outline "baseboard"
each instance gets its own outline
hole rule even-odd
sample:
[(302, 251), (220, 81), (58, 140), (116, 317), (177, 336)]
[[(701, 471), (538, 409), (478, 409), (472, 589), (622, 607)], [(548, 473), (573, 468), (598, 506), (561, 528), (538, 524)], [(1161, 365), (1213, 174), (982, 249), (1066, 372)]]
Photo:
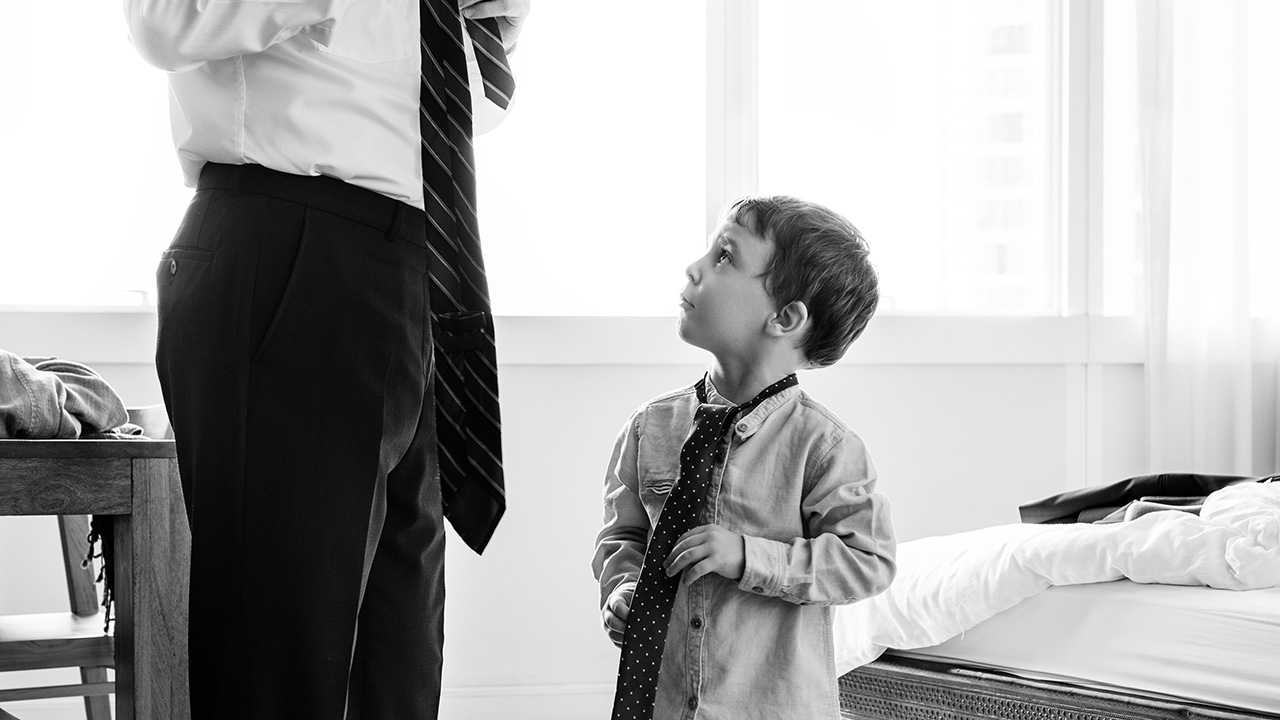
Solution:
[(448, 687), (442, 689), (440, 717), (450, 720), (509, 720), (514, 717), (523, 720), (597, 720), (610, 716), (615, 688), (613, 684), (598, 684)]
[[(514, 717), (523, 720), (597, 720), (610, 714), (614, 692), (613, 684), (578, 684), (569, 685), (490, 686), (452, 687), (442, 689), (440, 717), (450, 720), (509, 720)], [(58, 698), (46, 700), (5, 703), (5, 709), (23, 720), (84, 720), (84, 702), (78, 698)]]
[(54, 698), (42, 700), (30, 700), (5, 703), (4, 709), (22, 720), (85, 720), (85, 706), (82, 698), (73, 698)]

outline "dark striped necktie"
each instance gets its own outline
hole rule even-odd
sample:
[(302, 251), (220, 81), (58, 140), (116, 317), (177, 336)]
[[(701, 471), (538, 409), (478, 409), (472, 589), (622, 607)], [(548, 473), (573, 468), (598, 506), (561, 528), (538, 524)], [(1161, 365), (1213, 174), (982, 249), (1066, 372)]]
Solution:
[(484, 549), (505, 509), (494, 329), (478, 232), (470, 95), (464, 44), (469, 34), (484, 79), (486, 96), (505, 109), (515, 88), (495, 19), (469, 21), (464, 35), (457, 0), (422, 0), (420, 9), (421, 67), (420, 121), (425, 209), (428, 220), (427, 241), (432, 253), (429, 264), (438, 456), (444, 512), (462, 539), (478, 553)]
[[(695, 414), (693, 428), (681, 449), (679, 479), (665, 502), (646, 550), (639, 579), (630, 607), (623, 644), (612, 716), (613, 720), (648, 720), (653, 717), (658, 679), (673, 603), (679, 587), (680, 576), (668, 577), (664, 569), (665, 562), (676, 542), (683, 534), (696, 527), (716, 465), (722, 460), (728, 444), (726, 436), (735, 421), (750, 412), (767, 398), (798, 384), (797, 376), (791, 374), (762, 391), (750, 401), (740, 406), (707, 405), (706, 376), (695, 386), (700, 406)], [(690, 697), (690, 707), (696, 707), (696, 698)]]

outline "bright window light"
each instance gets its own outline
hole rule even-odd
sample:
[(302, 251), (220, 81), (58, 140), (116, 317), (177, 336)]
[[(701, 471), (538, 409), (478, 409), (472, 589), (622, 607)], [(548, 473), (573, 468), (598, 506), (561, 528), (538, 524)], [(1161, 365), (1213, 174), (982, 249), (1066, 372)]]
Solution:
[(1054, 314), (1060, 311), (1060, 240), (1053, 218), (1053, 175), (1060, 166), (1051, 113), (1061, 83), (1052, 72), (1049, 37), (1059, 29), (1047, 2), (1011, 2), (996, 0), (760, 0), (760, 81), (759, 170), (761, 191), (791, 194), (826, 204), (850, 219), (865, 234), (882, 277), (882, 310), (895, 314)]
[(1111, 0), (1103, 5), (1103, 60), (1104, 64), (1102, 153), (1103, 313), (1109, 315), (1133, 315), (1143, 308), (1142, 270), (1144, 253), (1139, 224), (1141, 220), (1141, 191), (1139, 180), (1138, 104), (1136, 11), (1134, 0)]
[[(758, 191), (794, 194), (829, 205), (849, 217), (867, 236), (883, 279), (885, 313), (952, 315), (1053, 315), (1063, 312), (1060, 178), (1065, 153), (1054, 114), (1063, 103), (1061, 3), (1050, 0), (758, 0)], [(707, 8), (720, 5), (663, 0), (628, 8), (583, 0), (537, 2), (514, 59), (520, 90), (505, 124), (477, 140), (481, 221), (495, 310), (504, 315), (669, 315), (686, 265), (702, 250), (707, 223)], [(75, 56), (51, 51), (38, 32), (18, 32), (0, 48), (7, 110), (0, 123), (9, 144), (9, 170), (0, 177), (0, 306), (150, 306), (154, 299), (154, 266), (180, 220), (192, 190), (183, 187), (170, 136), (165, 75), (144, 63), (129, 44), (118, 2), (15, 4), (18, 28), (58, 27), (64, 46), (82, 49)], [(1143, 267), (1138, 232), (1133, 0), (1110, 0), (1102, 6), (1102, 269), (1103, 311), (1111, 315), (1140, 313)], [(1255, 267), (1274, 266), (1276, 212), (1265, 200), (1279, 170), (1261, 166), (1252, 170), (1251, 234), (1258, 240)], [(1278, 100), (1261, 90), (1250, 108), (1251, 142), (1266, 143)], [(1252, 62), (1274, 61), (1274, 44), (1250, 43)], [(1256, 281), (1255, 295), (1271, 285)]]
[[(166, 75), (145, 64), (129, 44), (120, 3), (80, 0), (70, 3), (16, 3), (6, 12), (18, 14), (10, 20), (17, 29), (0, 46), (0, 62), (4, 67), (5, 110), (0, 126), (6, 141), (6, 171), (0, 174), (0, 306), (81, 305), (142, 306), (153, 304), (156, 262), (176, 229), (192, 191), (183, 185), (169, 130)], [(51, 43), (50, 28), (56, 28), (57, 43)]]
[(506, 315), (674, 315), (685, 267), (697, 257), (705, 244), (706, 150), (706, 21), (702, 3), (674, 0), (629, 4), (600, 3), (593, 0), (552, 0), (536, 3), (514, 58), (518, 91), (505, 123), (476, 140), (479, 212), (494, 311)]

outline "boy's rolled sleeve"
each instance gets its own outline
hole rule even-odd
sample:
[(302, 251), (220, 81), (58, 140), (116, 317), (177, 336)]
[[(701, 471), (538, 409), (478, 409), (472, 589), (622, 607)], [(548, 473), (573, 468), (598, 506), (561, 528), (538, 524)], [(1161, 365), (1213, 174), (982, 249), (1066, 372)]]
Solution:
[(633, 585), (638, 581), (650, 530), (649, 519), (639, 497), (638, 470), (638, 450), (640, 413), (636, 413), (623, 428), (617, 439), (606, 476), (603, 494), (603, 526), (597, 537), (596, 548), (592, 563), (593, 574), (600, 584), (600, 605), (602, 610), (614, 590), (625, 583)]
[(745, 565), (740, 589), (800, 604), (846, 604), (871, 597), (885, 590), (894, 577), (896, 544), (891, 524), (887, 499), (874, 491), (876, 474), (862, 441), (850, 431), (841, 435), (806, 468), (805, 493), (801, 507), (808, 529), (807, 536), (786, 542), (749, 536), (744, 539)]
[(785, 544), (779, 542), (753, 536), (744, 536), (744, 547), (745, 559), (743, 576), (739, 582), (739, 588), (755, 593), (770, 596), (778, 595), (786, 574), (785, 569), (788, 563)]

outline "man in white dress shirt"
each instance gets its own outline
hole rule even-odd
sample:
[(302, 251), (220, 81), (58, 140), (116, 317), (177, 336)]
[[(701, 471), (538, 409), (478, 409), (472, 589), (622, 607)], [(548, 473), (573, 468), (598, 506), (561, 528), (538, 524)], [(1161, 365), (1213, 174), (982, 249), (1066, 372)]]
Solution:
[[(158, 373), (175, 432), (193, 545), (189, 632), (192, 716), (197, 720), (305, 718), (309, 720), (436, 718), (443, 637), (443, 530), (437, 469), (419, 113), (420, 55), (419, 14), (425, 3), (457, 2), (464, 18), (499, 17), (504, 47), (513, 49), (529, 0), (124, 0), (131, 40), (145, 60), (169, 73), (173, 136), (187, 185), (197, 189), (176, 236), (157, 269), (159, 300)], [(477, 133), (495, 125), (504, 114), (483, 97), (470, 43), (466, 42)]]

